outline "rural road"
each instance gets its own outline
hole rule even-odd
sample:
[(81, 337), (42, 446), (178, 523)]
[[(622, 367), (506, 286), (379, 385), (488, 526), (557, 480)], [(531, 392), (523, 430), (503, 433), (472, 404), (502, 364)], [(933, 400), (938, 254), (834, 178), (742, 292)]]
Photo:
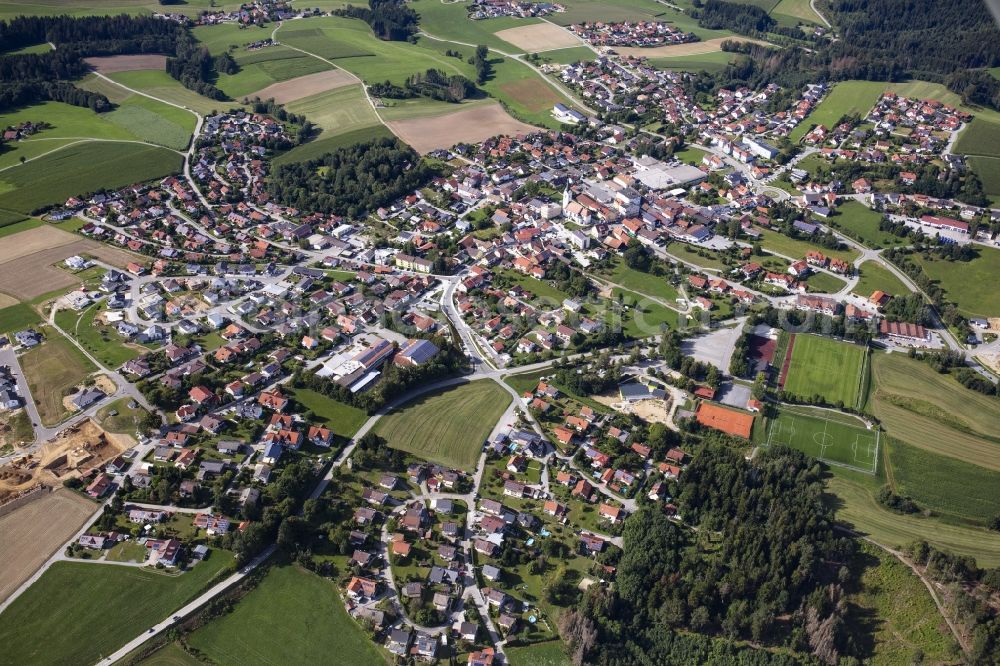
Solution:
[(176, 611), (168, 618), (153, 626), (145, 633), (131, 640), (115, 652), (102, 659), (98, 664), (112, 664), (123, 658), (131, 652), (139, 647), (150, 639), (167, 630), (175, 624), (175, 618), (184, 618), (197, 610), (223, 592), (244, 579), (255, 569), (273, 554), (277, 546), (272, 544), (250, 563), (234, 574), (212, 587), (195, 599)]
[(810, 0), (810, 7), (820, 20), (824, 23), (827, 28), (832, 28), (831, 24), (819, 10), (816, 5), (816, 0)]

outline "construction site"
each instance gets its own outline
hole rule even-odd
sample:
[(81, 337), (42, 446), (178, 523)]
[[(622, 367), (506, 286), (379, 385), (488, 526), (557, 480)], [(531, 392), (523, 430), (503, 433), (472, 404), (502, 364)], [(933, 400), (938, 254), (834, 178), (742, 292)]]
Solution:
[(10, 463), (0, 467), (0, 507), (41, 485), (60, 485), (67, 479), (85, 477), (135, 444), (128, 436), (108, 433), (90, 419), (86, 419), (67, 428), (36, 451), (15, 459)]

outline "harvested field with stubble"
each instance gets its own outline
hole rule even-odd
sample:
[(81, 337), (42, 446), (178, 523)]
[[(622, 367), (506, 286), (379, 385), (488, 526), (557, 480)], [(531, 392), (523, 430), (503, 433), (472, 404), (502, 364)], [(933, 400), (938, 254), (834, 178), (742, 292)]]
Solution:
[(766, 42), (733, 35), (728, 37), (711, 39), (703, 41), (647, 48), (635, 47), (618, 47), (614, 50), (621, 55), (637, 57), (658, 58), (681, 56), (697, 55), (721, 51), (721, 46), (724, 41), (748, 42), (760, 44), (766, 44)]
[(39, 494), (38, 498), (0, 518), (0, 600), (5, 599), (30, 577), (46, 560), (83, 526), (87, 519), (96, 510), (97, 505), (79, 494), (63, 489)]
[(346, 71), (339, 69), (333, 69), (303, 76), (272, 84), (247, 96), (265, 99), (272, 99), (279, 104), (283, 104), (345, 86), (357, 83), (357, 79)]
[(40, 251), (70, 244), (80, 240), (78, 236), (51, 226), (41, 226), (18, 233), (8, 238), (0, 247), (0, 265), (12, 260), (27, 256)]
[(79, 282), (74, 276), (51, 265), (70, 256), (93, 250), (97, 246), (93, 241), (79, 240), (70, 244), (42, 251), (0, 264), (0, 289), (22, 300), (30, 300), (47, 293), (57, 290), (71, 287)]
[(582, 40), (568, 30), (548, 22), (534, 24), (505, 29), (494, 33), (496, 37), (528, 52), (539, 52), (583, 45)]
[(129, 261), (142, 260), (139, 256), (125, 250), (106, 246), (50, 225), (43, 225), (9, 236), (0, 246), (0, 290), (20, 300), (28, 301), (47, 293), (79, 284), (80, 280), (69, 272), (53, 266), (66, 258), (75, 255), (86, 254), (123, 269)]
[(140, 54), (138, 55), (124, 55), (84, 58), (85, 62), (99, 72), (104, 74), (117, 72), (139, 70), (165, 70), (166, 56), (153, 54)]
[(93, 241), (82, 239), (74, 234), (46, 225), (18, 233), (6, 239), (0, 247), (0, 290), (21, 300), (30, 300), (52, 291), (73, 286), (79, 282), (72, 274), (54, 267), (55, 263), (75, 254), (101, 252), (101, 245)]
[(496, 135), (526, 133), (537, 131), (536, 127), (519, 121), (510, 116), (499, 104), (477, 106), (469, 109), (439, 116), (393, 121), (387, 123), (394, 133), (420, 153), (426, 153), (439, 148), (448, 148), (458, 143), (464, 142), (475, 143)]

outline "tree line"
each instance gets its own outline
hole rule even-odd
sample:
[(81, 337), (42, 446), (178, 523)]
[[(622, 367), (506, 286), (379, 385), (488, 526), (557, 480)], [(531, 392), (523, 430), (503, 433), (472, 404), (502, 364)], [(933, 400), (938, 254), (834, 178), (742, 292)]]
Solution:
[(156, 53), (167, 55), (166, 71), (186, 87), (212, 99), (224, 100), (229, 98), (213, 85), (219, 69), (233, 74), (239, 68), (228, 54), (214, 59), (185, 26), (151, 17), (118, 15), (97, 17), (43, 16), (20, 17), (0, 22), (0, 42), (5, 48), (14, 49), (45, 42), (56, 43), (57, 48), (43, 54), (0, 55), (0, 108), (8, 108), (49, 100), (90, 108), (98, 112), (112, 109), (112, 104), (104, 95), (79, 89), (70, 82), (90, 71), (83, 58), (129, 54)]
[(404, 99), (416, 97), (423, 97), (453, 103), (457, 103), (471, 97), (476, 96), (479, 91), (474, 82), (462, 75), (449, 75), (438, 69), (431, 68), (422, 73), (419, 72), (408, 76), (403, 86), (395, 85), (388, 80), (368, 86), (371, 92), (375, 96), (393, 99)]

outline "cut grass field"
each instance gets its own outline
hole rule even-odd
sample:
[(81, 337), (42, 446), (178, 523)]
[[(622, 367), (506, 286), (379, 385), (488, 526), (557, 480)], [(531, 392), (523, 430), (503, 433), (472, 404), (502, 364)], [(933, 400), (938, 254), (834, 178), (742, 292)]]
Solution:
[(682, 12), (652, 0), (567, 0), (560, 2), (567, 10), (553, 15), (548, 19), (560, 25), (568, 26), (575, 23), (597, 21), (610, 22), (652, 20), (669, 22), (681, 30), (692, 32), (703, 40), (725, 37), (733, 34), (723, 30), (711, 30), (700, 27), (697, 20), (687, 12)]
[(679, 296), (677, 289), (667, 281), (667, 278), (645, 273), (628, 267), (624, 261), (616, 260), (613, 272), (606, 276), (608, 280), (627, 289), (659, 299), (672, 305)]
[(836, 510), (836, 518), (851, 528), (869, 536), (880, 544), (895, 548), (906, 545), (916, 540), (925, 540), (935, 547), (961, 555), (973, 556), (981, 567), (1000, 566), (1000, 533), (985, 529), (951, 524), (917, 514), (903, 515), (885, 509), (874, 499), (880, 485), (836, 475), (828, 480), (828, 489), (833, 495), (828, 498)]
[(112, 73), (107, 76), (111, 79), (128, 87), (194, 110), (204, 115), (239, 106), (237, 103), (212, 100), (186, 88), (164, 71), (158, 70), (136, 70)]
[(821, 272), (815, 272), (806, 277), (806, 282), (809, 292), (818, 293), (830, 294), (838, 292), (847, 286), (847, 282), (840, 278), (829, 273)]
[[(191, 645), (218, 665), (275, 664), (340, 663), (363, 665), (381, 665), (388, 662), (359, 626), (347, 614), (333, 582), (293, 565), (276, 565), (269, 570), (259, 585), (239, 601), (232, 612), (223, 615), (196, 630), (187, 639)], [(275, 640), (276, 636), (295, 636), (308, 636), (308, 640)]]
[(867, 381), (865, 374), (865, 365), (868, 352), (864, 347), (811, 334), (800, 334), (795, 337), (790, 366), (784, 387), (785, 391), (801, 398), (809, 398), (817, 394), (830, 404), (840, 403), (851, 408), (857, 407), (862, 391), (862, 383)]
[(112, 113), (98, 114), (89, 109), (56, 102), (44, 102), (23, 107), (0, 115), (0, 127), (5, 127), (27, 121), (49, 123), (49, 127), (38, 132), (28, 139), (7, 144), (0, 156), (0, 169), (18, 165), (22, 157), (27, 160), (74, 142), (87, 138), (115, 140), (135, 140), (140, 138), (129, 129), (112, 121)]
[(688, 146), (683, 149), (674, 153), (674, 155), (678, 160), (695, 165), (701, 165), (703, 159), (706, 154), (706, 151), (690, 146)]
[(807, 252), (812, 250), (821, 252), (827, 256), (851, 262), (859, 256), (859, 252), (851, 247), (843, 250), (828, 249), (811, 242), (790, 237), (776, 231), (767, 231), (757, 228), (761, 233), (758, 243), (766, 250), (793, 259), (804, 259)]
[(877, 249), (907, 243), (905, 239), (879, 229), (879, 225), (882, 218), (881, 214), (856, 201), (848, 201), (839, 205), (828, 220), (827, 224), (866, 246)]
[(532, 294), (536, 302), (540, 301), (549, 307), (561, 307), (563, 301), (570, 297), (568, 294), (562, 291), (545, 281), (511, 270), (506, 270), (501, 272), (505, 278), (510, 280)]
[(504, 652), (508, 659), (509, 666), (570, 666), (570, 661), (565, 655), (563, 643), (559, 640), (555, 640), (530, 645), (513, 647), (505, 647)]
[(810, 0), (779, 0), (769, 11), (772, 17), (782, 23), (785, 17), (791, 19), (790, 24), (794, 25), (797, 22), (802, 21), (819, 25), (822, 25), (820, 18), (812, 8)]
[(472, 67), (463, 60), (448, 57), (435, 49), (405, 42), (382, 41), (376, 38), (368, 25), (361, 20), (337, 17), (317, 17), (294, 22), (277, 30), (277, 37), (283, 43), (326, 58), (370, 83), (388, 80), (401, 86), (409, 75), (431, 68), (441, 69), (449, 74), (472, 75)]
[(693, 72), (706, 71), (710, 73), (717, 73), (723, 71), (728, 64), (735, 58), (735, 54), (728, 52), (718, 51), (716, 52), (692, 55), (649, 59), (649, 64), (659, 69), (668, 70)]
[(215, 550), (207, 560), (194, 566), (192, 570), (177, 576), (128, 567), (64, 562), (57, 562), (0, 615), (0, 641), (4, 646), (5, 659), (15, 663), (38, 663), (61, 664), (95, 663), (170, 614), (199, 593), (222, 571), (232, 566), (233, 558), (224, 551)]
[[(424, 38), (416, 44), (404, 42), (388, 42), (376, 39), (367, 24), (359, 20), (336, 17), (318, 17), (296, 22), (278, 31), (278, 37), (283, 43), (326, 58), (369, 83), (389, 81), (401, 86), (409, 75), (432, 68), (473, 78), (475, 73), (467, 61), (474, 47)], [(554, 102), (566, 100), (529, 67), (513, 59), (494, 55), (492, 59), (493, 76), (480, 87), (490, 95), (502, 101), (519, 120), (554, 128), (558, 125), (549, 113)], [(446, 50), (458, 51), (463, 57), (458, 58), (445, 55)]]
[(320, 135), (309, 143), (322, 142), (349, 133), (381, 125), (380, 120), (368, 102), (362, 86), (358, 84), (340, 88), (287, 103), (286, 108), (291, 112), (303, 114), (321, 130)]
[(823, 125), (829, 129), (841, 118), (845, 115), (853, 113), (863, 116), (872, 108), (887, 85), (882, 82), (860, 81), (845, 81), (836, 84), (819, 105), (807, 116), (805, 120), (793, 129), (789, 136), (790, 140), (797, 142), (816, 125)]
[(480, 380), (423, 396), (379, 419), (373, 431), (387, 440), (390, 446), (434, 462), (466, 470), (474, 469), (485, 440), (512, 400), (510, 394), (491, 380)]
[(542, 51), (538, 54), (542, 62), (557, 64), (572, 64), (578, 62), (585, 62), (594, 60), (596, 56), (595, 52), (589, 48), (580, 46), (582, 47), (575, 47)]
[(936, 514), (953, 521), (982, 525), (991, 517), (1000, 514), (1000, 493), (996, 492), (1000, 485), (1000, 471), (988, 469), (909, 445), (896, 438), (885, 438), (885, 458), (892, 467), (892, 474), (897, 492), (910, 497), (921, 507), (930, 509)]
[(677, 330), (680, 326), (678, 311), (663, 306), (635, 292), (614, 288), (611, 295), (616, 299), (621, 298), (621, 303), (629, 309), (622, 316), (622, 331), (631, 338), (637, 339), (660, 335), (664, 324), (669, 328)]
[(368, 419), (368, 415), (362, 410), (355, 407), (338, 402), (310, 389), (296, 389), (292, 394), (295, 400), (301, 404), (304, 408), (313, 412), (313, 414), (337, 435), (346, 438), (351, 438)]
[(925, 663), (952, 663), (960, 652), (959, 648), (925, 586), (911, 570), (894, 556), (871, 544), (861, 543), (849, 567), (852, 571), (861, 572), (860, 584), (849, 592), (848, 630), (863, 645), (871, 645), (865, 663), (874, 666), (892, 666), (909, 662), (918, 650), (922, 655)]
[(880, 264), (874, 261), (865, 261), (859, 267), (859, 279), (854, 288), (854, 293), (865, 298), (870, 297), (877, 289), (892, 295), (905, 295), (910, 291), (894, 274)]
[(66, 390), (81, 383), (88, 375), (96, 370), (92, 363), (75, 347), (67, 339), (47, 328), (44, 332), (46, 338), (45, 342), (23, 354), (19, 360), (33, 398), (37, 406), (43, 424), (50, 425), (60, 421), (68, 414), (63, 406), (63, 398)]
[[(134, 401), (126, 397), (114, 401), (98, 410), (95, 416), (98, 423), (106, 430), (113, 433), (124, 434), (132, 434), (136, 432), (137, 426), (147, 414), (146, 410), (137, 405), (135, 408), (129, 407), (129, 403)], [(118, 413), (112, 416), (112, 412)]]
[(976, 247), (977, 257), (967, 262), (958, 261), (953, 262), (917, 254), (911, 256), (931, 279), (935, 281), (945, 292), (945, 299), (956, 303), (960, 312), (967, 317), (993, 317), (1000, 316), (1000, 292), (996, 288), (996, 276), (1000, 275), (1000, 249), (994, 249), (980, 245)]
[(869, 410), (878, 417), (890, 435), (920, 449), (947, 456), (991, 470), (1000, 470), (1000, 439), (997, 435), (996, 424), (1000, 422), (1000, 401), (967, 389), (950, 376), (938, 373), (925, 363), (899, 354), (878, 353), (872, 356), (872, 389)]
[(237, 51), (233, 55), (241, 70), (231, 75), (223, 74), (219, 76), (217, 85), (231, 97), (238, 99), (256, 92), (273, 84), (332, 69), (330, 65), (317, 58), (312, 57), (284, 46), (275, 46), (252, 52)]
[(463, 2), (440, 2), (440, 0), (413, 0), (411, 4), (420, 15), (420, 28), (433, 36), (443, 39), (472, 44), (481, 44), (508, 53), (522, 53), (523, 49), (496, 36), (495, 33), (508, 29), (541, 23), (539, 19), (530, 18), (524, 19), (509, 17), (501, 17), (483, 20), (468, 20), (467, 4)]
[(784, 407), (779, 412), (778, 416), (769, 420), (766, 439), (763, 443), (768, 446), (783, 445), (789, 446), (830, 464), (841, 466), (872, 474), (877, 472), (880, 439), (877, 431), (870, 430), (858, 419), (815, 409)]
[(61, 203), (71, 196), (82, 195), (104, 188), (115, 188), (143, 181), (155, 179), (180, 171), (182, 158), (180, 154), (163, 148), (133, 143), (115, 143), (91, 142), (71, 146), (57, 152), (0, 173), (0, 208), (29, 213), (44, 206)]

